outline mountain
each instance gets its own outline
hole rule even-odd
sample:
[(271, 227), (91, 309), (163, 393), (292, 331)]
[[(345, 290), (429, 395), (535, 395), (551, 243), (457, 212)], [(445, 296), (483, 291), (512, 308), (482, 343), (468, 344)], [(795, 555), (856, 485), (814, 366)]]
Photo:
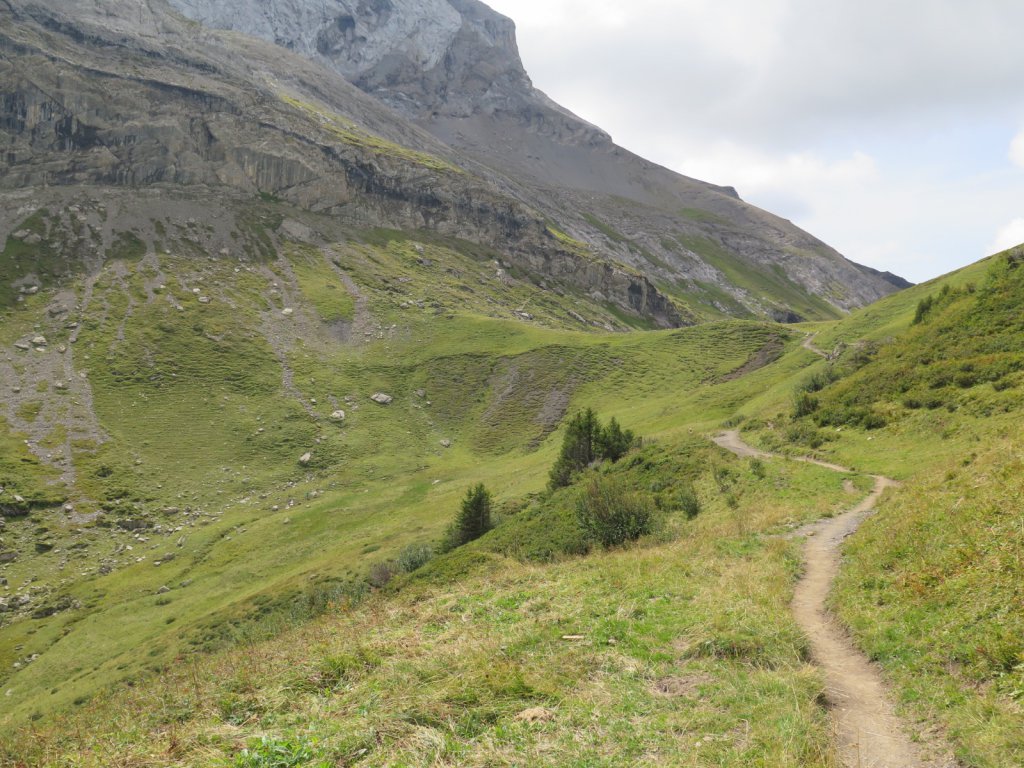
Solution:
[[(823, 684), (787, 608), (800, 557), (792, 527), (841, 510), (871, 481), (798, 462), (750, 461), (721, 451), (708, 439), (726, 423), (779, 454), (807, 452), (906, 481), (906, 508), (919, 492), (946, 505), (951, 470), (960, 489), (1012, 464), (974, 446), (998, 435), (1013, 450), (1020, 382), (1012, 345), (1017, 325), (987, 320), (1019, 306), (1014, 258), (986, 283), (987, 263), (850, 311), (902, 283), (854, 265), (792, 225), (742, 202), (733, 191), (682, 177), (637, 158), (533, 89), (517, 56), (512, 25), (475, 2), (181, 4), (191, 20), (161, 0), (0, 0), (0, 515), (0, 764), (259, 764), (284, 755), (294, 764), (553, 764), (688, 763), (699, 740), (710, 765), (833, 765)], [(973, 682), (952, 725), (970, 722), (976, 695), (993, 694), (991, 730), (958, 739), (983, 753), (1012, 755), (1017, 625), (1002, 617), (991, 634), (964, 626), (952, 649), (933, 663), (917, 640), (874, 648), (893, 667), (912, 650), (936, 692), (963, 672)], [(643, 446), (560, 490), (546, 487), (569, 415), (589, 407), (643, 436)], [(589, 481), (609, 477), (657, 526), (635, 545), (606, 552), (587, 538), (575, 514)], [(481, 482), (493, 493), (495, 530), (463, 549), (433, 556), (467, 489)], [(998, 579), (970, 585), (1010, 601), (1015, 553), (990, 538), (977, 545), (999, 556)], [(938, 576), (917, 560), (901, 581), (875, 585), (900, 606)], [(817, 342), (842, 359), (835, 372), (809, 347), (797, 317), (816, 319)], [(847, 583), (850, 620), (863, 621), (865, 586)], [(986, 530), (996, 493), (970, 512)], [(806, 416), (792, 414), (793, 394), (817, 398)], [(886, 617), (893, 634), (908, 631), (896, 610)], [(881, 531), (862, 552), (894, 546)], [(901, 359), (928, 371), (909, 379)]]
[[(899, 278), (849, 263), (829, 247), (789, 223), (740, 201), (735, 191), (680, 176), (617, 147), (605, 132), (572, 114), (533, 87), (517, 51), (514, 23), (475, 0), (387, 0), (383, 2), (208, 2), (204, 0), (172, 0), (177, 9), (205, 24), (261, 37), (326, 65), (485, 168), (490, 179), (612, 259), (655, 277), (660, 287), (687, 304), (709, 304), (727, 314), (786, 317), (830, 314), (829, 305), (848, 311), (910, 284)], [(726, 287), (726, 297), (714, 297), (714, 286)]]
[[(172, 195), (252, 201), (257, 194), (334, 217), (358, 228), (423, 229), (487, 246), (543, 290), (549, 281), (607, 307), (586, 320), (620, 328), (616, 313), (665, 327), (722, 315), (784, 319), (828, 317), (875, 299), (907, 284), (850, 263), (794, 226), (739, 201), (733, 191), (686, 179), (633, 156), (532, 88), (517, 55), (512, 24), (478, 3), (341, 4), (337, 3), (179, 4), (182, 10), (213, 24), (232, 23), (312, 57), (311, 61), (244, 37), (210, 32), (172, 14), (166, 4), (98, 0), (73, 6), (45, 1), (11, 3), (11, 23), (5, 29), (4, 127), (10, 149), (0, 188), (18, 189), (96, 184), (115, 189), (158, 189)], [(151, 215), (124, 212), (126, 231)], [(368, 98), (333, 72), (342, 73), (374, 98)], [(139, 231), (137, 237), (152, 243), (154, 233)]]

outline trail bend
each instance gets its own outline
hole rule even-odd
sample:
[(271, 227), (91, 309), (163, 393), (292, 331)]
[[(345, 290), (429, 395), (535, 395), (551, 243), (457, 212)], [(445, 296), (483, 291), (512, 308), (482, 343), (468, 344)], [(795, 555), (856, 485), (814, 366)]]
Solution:
[[(846, 768), (956, 768), (957, 762), (949, 758), (935, 758), (908, 736), (907, 726), (897, 715), (890, 695), (879, 671), (853, 643), (845, 629), (827, 609), (826, 601), (841, 564), (840, 548), (843, 541), (854, 532), (871, 513), (886, 489), (898, 485), (894, 480), (875, 474), (873, 489), (863, 501), (842, 514), (813, 523), (797, 531), (807, 537), (804, 549), (804, 571), (796, 586), (791, 607), (796, 621), (809, 639), (813, 660), (824, 671), (827, 697), (833, 719), (838, 753)], [(761, 458), (784, 458), (813, 464), (839, 473), (854, 473), (849, 468), (807, 457), (785, 457), (759, 450), (745, 443), (736, 429), (715, 436), (715, 443), (740, 457)], [(929, 752), (939, 749), (947, 755), (951, 752), (937, 744), (928, 744)]]

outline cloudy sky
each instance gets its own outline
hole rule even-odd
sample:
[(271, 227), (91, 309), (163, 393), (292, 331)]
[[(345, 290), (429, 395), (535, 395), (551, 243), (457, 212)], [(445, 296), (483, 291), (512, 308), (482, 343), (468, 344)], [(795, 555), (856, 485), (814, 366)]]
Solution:
[(857, 261), (922, 281), (1024, 240), (1024, 10), (1020, 0), (629, 0), (485, 0), (518, 23), (520, 51), (536, 85), (565, 106), (611, 133), (618, 144), (678, 171), (713, 183), (734, 185), (745, 199), (790, 219)]

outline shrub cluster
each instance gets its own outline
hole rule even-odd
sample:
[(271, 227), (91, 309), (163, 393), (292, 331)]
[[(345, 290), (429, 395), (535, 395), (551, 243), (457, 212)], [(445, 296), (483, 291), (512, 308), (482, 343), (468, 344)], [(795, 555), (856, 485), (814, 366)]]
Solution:
[(631, 430), (623, 430), (614, 416), (607, 425), (602, 425), (594, 411), (589, 408), (572, 416), (567, 426), (560, 454), (550, 472), (549, 487), (555, 489), (570, 485), (574, 476), (598, 460), (618, 461), (636, 444), (637, 438)]
[(613, 547), (638, 538), (651, 532), (653, 506), (649, 496), (633, 491), (619, 478), (608, 475), (596, 475), (588, 480), (577, 501), (577, 515), (581, 525), (589, 537), (605, 547)]

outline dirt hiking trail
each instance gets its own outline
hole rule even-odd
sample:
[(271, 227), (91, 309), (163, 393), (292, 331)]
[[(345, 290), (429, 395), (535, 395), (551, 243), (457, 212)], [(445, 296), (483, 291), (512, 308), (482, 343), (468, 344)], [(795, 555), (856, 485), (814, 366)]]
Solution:
[(801, 344), (803, 348), (816, 354), (825, 359), (829, 359), (829, 353), (817, 347), (814, 343), (817, 334), (816, 332), (807, 335), (804, 339)]
[[(840, 565), (840, 546), (870, 514), (884, 491), (898, 483), (882, 476), (873, 476), (875, 483), (872, 492), (857, 506), (833, 518), (827, 518), (802, 528), (798, 533), (808, 537), (804, 549), (804, 573), (796, 585), (792, 607), (796, 620), (809, 639), (814, 661), (824, 670), (827, 700), (834, 720), (838, 753), (846, 768), (955, 768), (959, 763), (949, 758), (935, 758), (911, 740), (903, 723), (897, 715), (879, 671), (853, 644), (846, 631), (826, 609), (826, 601)], [(741, 457), (762, 458), (789, 458), (761, 451), (743, 442), (737, 430), (721, 433), (714, 438), (715, 443)], [(794, 457), (790, 459), (810, 463), (841, 473), (853, 473), (847, 468), (805, 457)], [(929, 744), (928, 752), (950, 752), (937, 744)]]

